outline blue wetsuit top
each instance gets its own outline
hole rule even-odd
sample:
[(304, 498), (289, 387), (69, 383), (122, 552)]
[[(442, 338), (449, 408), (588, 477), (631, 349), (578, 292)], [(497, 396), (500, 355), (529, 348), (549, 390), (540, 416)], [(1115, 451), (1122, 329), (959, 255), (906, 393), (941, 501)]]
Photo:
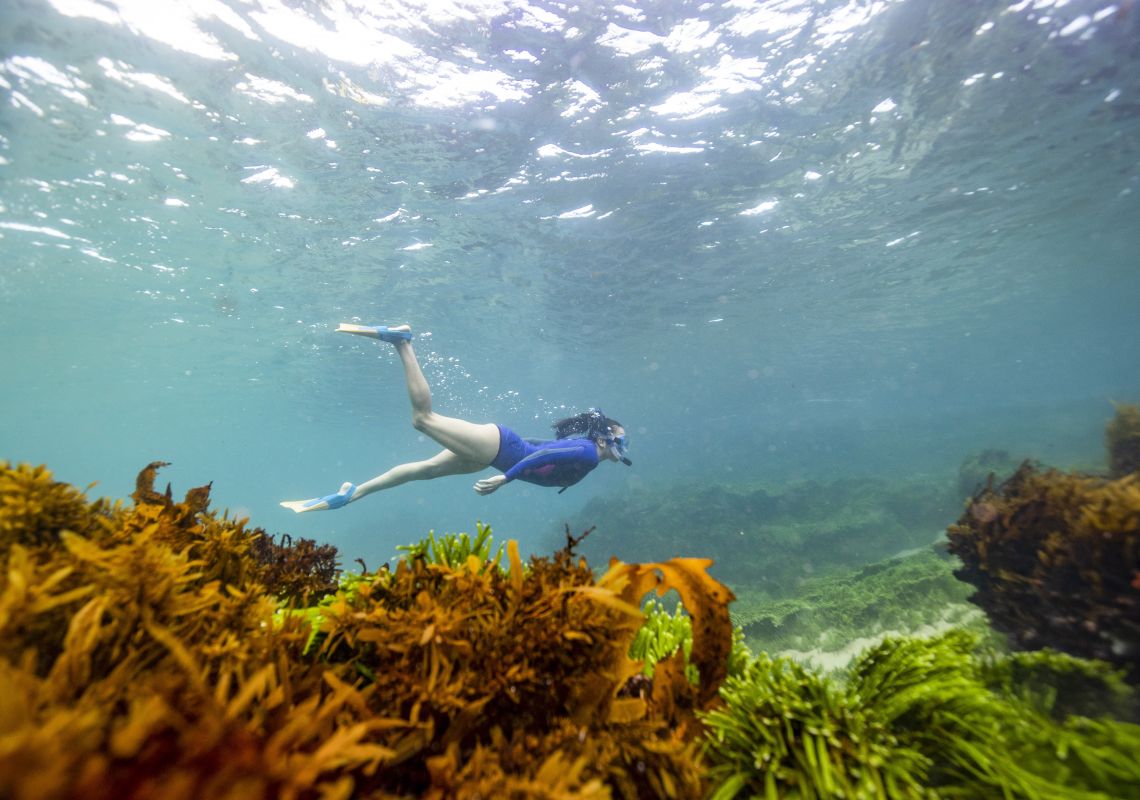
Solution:
[(547, 487), (568, 487), (577, 483), (599, 464), (596, 444), (592, 439), (524, 440), (508, 428), (500, 426), (501, 438), (500, 452), (492, 466), (502, 470), (508, 482), (515, 479)]

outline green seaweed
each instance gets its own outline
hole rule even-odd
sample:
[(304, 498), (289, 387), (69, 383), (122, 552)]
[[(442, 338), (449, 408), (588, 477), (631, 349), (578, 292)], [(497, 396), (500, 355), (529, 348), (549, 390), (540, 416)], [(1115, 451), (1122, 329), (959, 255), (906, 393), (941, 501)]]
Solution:
[(698, 676), (695, 667), (691, 664), (692, 638), (691, 624), (682, 606), (678, 605), (672, 615), (660, 603), (650, 598), (641, 610), (647, 617), (638, 630), (629, 648), (629, 658), (644, 662), (643, 675), (652, 679), (657, 662), (670, 656), (679, 650), (684, 654), (686, 676), (693, 685), (697, 684)]
[[(642, 674), (651, 679), (654, 675), (656, 664), (680, 651), (683, 657), (686, 677), (695, 686), (699, 681), (698, 673), (692, 662), (692, 636), (691, 619), (682, 605), (677, 604), (672, 615), (662, 602), (650, 598), (643, 606), (645, 620), (638, 630), (630, 647), (629, 656), (632, 660), (644, 662)], [(743, 632), (737, 626), (733, 631), (733, 643), (728, 659), (727, 671), (729, 675), (736, 675), (745, 669), (753, 656), (745, 643)]]
[(1085, 684), (1113, 692), (1130, 691), (1098, 666), (1081, 665), (1076, 661), (1031, 662), (978, 649), (979, 637), (970, 631), (955, 630), (931, 639), (890, 638), (860, 654), (841, 683), (819, 677), (791, 660), (760, 655), (743, 674), (728, 678), (721, 690), (724, 707), (703, 715), (708, 729), (705, 746), (710, 773), (719, 785), (713, 798), (729, 800), (741, 793), (769, 798), (924, 797), (996, 797), (1049, 800), (1127, 797), (1140, 794), (1140, 763), (1132, 756), (1140, 743), (1140, 726), (1118, 719), (1057, 714), (1032, 687), (1035, 680), (1060, 673), (1070, 676), (1070, 687)]
[(1127, 682), (1125, 672), (1105, 662), (1078, 658), (1062, 652), (1045, 649), (1010, 653), (989, 658), (982, 665), (984, 679), (992, 689), (1027, 703), (1058, 720), (1075, 715), (1092, 717), (1099, 716), (1109, 709), (1119, 718), (1140, 723), (1140, 693)]
[(829, 679), (817, 675), (789, 659), (760, 654), (741, 674), (729, 677), (720, 693), (726, 705), (703, 716), (707, 729), (705, 749), (710, 775), (718, 788), (712, 795), (713, 800), (730, 800), (743, 792), (749, 797), (796, 798), (921, 797), (928, 759), (914, 749), (901, 746), (881, 719)]
[(1140, 792), (1140, 762), (1125, 758), (1119, 744), (1139, 741), (1140, 728), (1125, 721), (1070, 716), (1059, 722), (1016, 691), (990, 682), (996, 671), (992, 663), (1009, 657), (977, 652), (978, 636), (960, 629), (929, 640), (889, 639), (860, 656), (852, 670), (847, 689), (889, 726), (902, 744), (916, 749), (930, 759), (929, 784), (945, 792), (969, 796), (1004, 795), (1008, 797), (1040, 798), (1123, 797)]
[(466, 531), (458, 534), (449, 533), (437, 538), (433, 531), (419, 542), (396, 548), (408, 552), (409, 559), (422, 559), (429, 563), (455, 568), (465, 564), (470, 557), (474, 556), (484, 568), (500, 569), (504, 546), (502, 542), (492, 556), (493, 540), (491, 526), (477, 522), (474, 541)]

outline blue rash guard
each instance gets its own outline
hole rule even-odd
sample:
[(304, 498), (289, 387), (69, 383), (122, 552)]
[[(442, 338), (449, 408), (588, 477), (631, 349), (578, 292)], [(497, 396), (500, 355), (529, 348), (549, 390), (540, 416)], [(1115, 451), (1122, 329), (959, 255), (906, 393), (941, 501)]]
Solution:
[(542, 486), (566, 488), (577, 483), (599, 464), (597, 446), (592, 439), (566, 439), (546, 441), (525, 440), (512, 430), (503, 426), (498, 426), (500, 431), (500, 445), (498, 453), (491, 465), (503, 472), (508, 482), (516, 479)]

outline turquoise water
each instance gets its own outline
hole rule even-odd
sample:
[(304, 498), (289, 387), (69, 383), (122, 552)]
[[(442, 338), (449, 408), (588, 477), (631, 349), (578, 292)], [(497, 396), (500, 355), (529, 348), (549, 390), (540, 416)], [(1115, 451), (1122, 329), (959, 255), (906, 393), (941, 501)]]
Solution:
[[(1140, 10), (1130, 2), (780, 2), (591, 4), (492, 2), (415, 3), (137, 2), (130, 0), (0, 0), (0, 375), (0, 458), (41, 463), (99, 495), (125, 496), (145, 463), (161, 458), (176, 492), (214, 480), (213, 499), (272, 531), (317, 538), (373, 565), (428, 531), (472, 530), (477, 518), (530, 547), (580, 514), (589, 499), (691, 484), (947, 473), (979, 448), (1000, 447), (1060, 464), (1096, 464), (1110, 400), (1140, 400), (1140, 82)], [(389, 348), (331, 333), (342, 320), (412, 323), (439, 411), (542, 436), (551, 420), (595, 404), (628, 426), (634, 467), (606, 464), (566, 494), (521, 484), (479, 498), (467, 476), (397, 488), (335, 512), (295, 516), (276, 502), (323, 494), (437, 450), (410, 427), (400, 368)], [(600, 518), (596, 536), (622, 538)]]

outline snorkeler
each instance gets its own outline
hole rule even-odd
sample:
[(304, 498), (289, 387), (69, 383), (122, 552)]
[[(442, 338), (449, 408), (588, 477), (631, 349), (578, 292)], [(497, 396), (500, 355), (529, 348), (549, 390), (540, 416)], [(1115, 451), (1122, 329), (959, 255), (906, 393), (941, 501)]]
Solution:
[(336, 331), (374, 338), (394, 345), (403, 365), (412, 411), (412, 426), (443, 446), (443, 451), (428, 460), (398, 465), (358, 486), (346, 481), (335, 494), (307, 500), (286, 501), (279, 504), (298, 513), (317, 510), (339, 508), (374, 492), (394, 487), (410, 481), (432, 479), (450, 475), (473, 473), (492, 466), (504, 473), (478, 480), (473, 487), (481, 495), (489, 494), (515, 479), (543, 486), (567, 488), (577, 483), (603, 460), (620, 461), (629, 466), (628, 445), (623, 426), (595, 409), (553, 423), (557, 439), (551, 441), (524, 439), (507, 427), (490, 423), (480, 424), (441, 415), (433, 411), (430, 390), (412, 348), (410, 326), (404, 325), (391, 327), (341, 324)]

